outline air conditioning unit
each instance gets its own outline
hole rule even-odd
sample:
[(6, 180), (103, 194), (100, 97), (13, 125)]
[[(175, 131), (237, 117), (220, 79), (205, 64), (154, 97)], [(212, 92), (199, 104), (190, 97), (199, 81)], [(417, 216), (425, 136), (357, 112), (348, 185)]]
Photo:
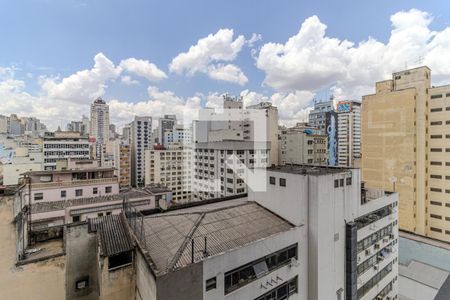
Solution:
[(294, 257), (292, 258), (291, 259), (291, 260), (289, 264), (290, 267), (298, 267), (300, 264), (296, 258)]
[(371, 253), (370, 249), (366, 249), (365, 252), (366, 255), (372, 254)]
[(375, 249), (380, 249), (380, 244), (378, 243), (377, 242), (374, 246)]

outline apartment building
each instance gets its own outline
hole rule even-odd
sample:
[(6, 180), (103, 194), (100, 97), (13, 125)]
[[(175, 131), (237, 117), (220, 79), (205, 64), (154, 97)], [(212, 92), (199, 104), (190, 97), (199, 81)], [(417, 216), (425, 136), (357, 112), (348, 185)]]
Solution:
[(173, 192), (173, 201), (176, 203), (191, 202), (192, 178), (192, 150), (183, 149), (161, 150), (154, 149), (154, 150), (147, 149), (145, 152), (145, 185), (160, 184), (164, 185)]
[(314, 127), (317, 128), (321, 131), (321, 134), (326, 134), (326, 113), (332, 111), (334, 111), (334, 102), (335, 101), (331, 100), (329, 101), (315, 102), (314, 104), (314, 108), (309, 114), (309, 124)]
[(116, 161), (118, 160), (118, 162), (119, 162), (117, 167), (118, 171), (117, 173), (119, 178), (119, 185), (121, 188), (126, 187), (130, 187), (131, 185), (131, 146), (127, 144), (123, 144), (121, 143), (116, 147), (115, 151)]
[(338, 134), (338, 165), (344, 167), (360, 167), (361, 151), (361, 102), (355, 101), (342, 101), (337, 103)]
[(167, 148), (180, 147), (191, 147), (192, 145), (192, 128), (188, 127), (185, 127), (181, 125), (176, 125), (171, 129), (169, 129), (165, 130), (164, 134), (164, 138), (165, 144), (163, 145)]
[(312, 130), (306, 129), (302, 131), (298, 130), (282, 130), (280, 134), (280, 142), (279, 140), (281, 155), (280, 165), (291, 164), (308, 164), (327, 165), (328, 160), (327, 147), (327, 135), (314, 134)]
[(399, 72), (393, 73), (392, 79), (376, 83), (376, 94), (363, 96), (362, 109), (362, 164), (363, 178), (368, 186), (399, 192), (400, 198), (400, 229), (417, 234), (449, 242), (450, 238), (450, 223), (445, 221), (450, 219), (450, 180), (447, 170), (450, 163), (446, 153), (450, 152), (450, 141), (448, 136), (450, 121), (450, 107), (449, 86), (431, 87), (431, 70), (425, 66)]
[(260, 142), (238, 141), (220, 141), (222, 142), (199, 143), (195, 144), (193, 165), (194, 169), (193, 188), (193, 201), (205, 200), (207, 199), (231, 196), (247, 193), (247, 179), (252, 168), (264, 168), (268, 165), (270, 157), (270, 147), (269, 143)]
[(71, 122), (67, 124), (66, 129), (68, 131), (75, 131), (79, 132), (83, 135), (85, 135), (89, 134), (90, 130), (90, 122), (89, 118), (83, 115), (81, 121), (71, 121)]
[(266, 175), (267, 191), (263, 192), (249, 191), (248, 199), (255, 202), (295, 225), (305, 225), (308, 244), (308, 300), (337, 299), (396, 299), (398, 292), (398, 235), (397, 210), (398, 194), (367, 188), (361, 185), (360, 170), (340, 168), (300, 165), (291, 165), (255, 171), (256, 175)]
[(158, 143), (164, 146), (166, 146), (167, 142), (165, 139), (165, 135), (166, 131), (171, 130), (172, 130), (177, 123), (176, 116), (177, 115), (164, 115), (164, 117), (160, 118), (158, 122)]
[(132, 176), (132, 185), (136, 187), (137, 186), (143, 186), (145, 183), (145, 172), (144, 168), (145, 162), (145, 150), (152, 148), (151, 137), (152, 139), (152, 118), (145, 116), (143, 117), (135, 116), (134, 120), (131, 124), (131, 154), (132, 170), (131, 168)]
[(91, 159), (90, 144), (88, 137), (82, 135), (78, 132), (57, 131), (52, 133), (48, 132), (45, 134), (43, 142), (44, 165), (44, 170), (55, 170), (56, 168), (57, 161), (62, 160), (67, 160), (68, 158), (79, 159)]
[(96, 142), (100, 143), (106, 142), (109, 138), (109, 127), (110, 123), (109, 112), (109, 107), (103, 99), (99, 97), (91, 104), (91, 108), (90, 115), (91, 113), (90, 122), (90, 136), (95, 138)]

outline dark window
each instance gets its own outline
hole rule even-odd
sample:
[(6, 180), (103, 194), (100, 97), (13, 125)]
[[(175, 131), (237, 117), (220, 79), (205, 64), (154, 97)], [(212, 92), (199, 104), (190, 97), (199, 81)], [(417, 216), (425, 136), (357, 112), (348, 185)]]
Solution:
[(283, 187), (286, 187), (286, 179), (284, 178), (280, 178), (279, 181), (279, 185)]
[(442, 94), (439, 94), (435, 95), (431, 95), (431, 99), (433, 99), (442, 98)]
[(432, 112), (441, 112), (442, 110), (442, 108), (433, 108), (429, 111)]
[(93, 189), (93, 194), (98, 194), (98, 189), (99, 188), (95, 187)]
[(44, 196), (43, 197), (43, 193), (35, 193), (34, 196), (34, 200), (36, 201), (43, 200)]
[(216, 289), (216, 277), (214, 277), (212, 278), (207, 280), (206, 283), (206, 291), (208, 291), (212, 289)]
[(337, 188), (339, 187), (339, 180), (337, 179), (335, 180), (334, 181), (334, 187)]
[(442, 179), (442, 176), (440, 175), (430, 175), (431, 178), (436, 179)]
[(433, 165), (442, 165), (442, 162), (433, 161), (432, 160), (430, 164)]
[(430, 230), (435, 232), (442, 233), (442, 229), (437, 228), (433, 227), (430, 227)]
[(431, 148), (430, 151), (433, 152), (442, 152), (442, 149), (440, 148)]
[(296, 244), (278, 251), (240, 267), (225, 273), (225, 294), (227, 294), (273, 271), (289, 263), (293, 258), (297, 259), (297, 246)]
[(75, 192), (75, 196), (78, 197), (83, 195), (83, 190), (81, 189), (76, 189)]
[(116, 255), (112, 256), (108, 258), (108, 269), (110, 270), (115, 269), (126, 266), (132, 263), (132, 252), (126, 252)]
[(84, 289), (89, 287), (89, 276), (85, 276), (77, 280), (75, 285), (75, 289), (78, 290)]
[(67, 195), (66, 191), (64, 190), (60, 192), (60, 194), (61, 198), (65, 198)]
[(435, 121), (430, 123), (432, 126), (437, 125), (442, 125), (442, 121)]
[(72, 219), (73, 222), (80, 222), (80, 217), (78, 214), (77, 216), (73, 216)]
[(340, 185), (341, 187), (344, 186), (344, 179), (340, 179)]
[(346, 185), (351, 185), (352, 183), (352, 179), (353, 178), (349, 177), (347, 178), (346, 179)]
[(442, 135), (431, 135), (431, 139), (441, 139), (442, 137)]
[(111, 186), (107, 186), (106, 188), (105, 186), (105, 193), (111, 193), (112, 191), (112, 187)]
[(430, 201), (430, 203), (431, 205), (442, 206), (442, 202), (434, 201)]
[(434, 214), (430, 214), (430, 217), (433, 218), (438, 219), (442, 219), (442, 216)]

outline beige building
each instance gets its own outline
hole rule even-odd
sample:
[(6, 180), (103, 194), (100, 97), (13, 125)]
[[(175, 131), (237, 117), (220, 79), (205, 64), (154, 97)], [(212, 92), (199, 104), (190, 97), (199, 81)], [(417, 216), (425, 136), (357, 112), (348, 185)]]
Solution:
[(327, 135), (309, 134), (303, 131), (283, 130), (280, 135), (281, 153), (281, 160), (280, 164), (284, 165), (287, 164), (310, 164), (327, 165)]
[(427, 66), (394, 73), (392, 79), (376, 83), (376, 94), (364, 96), (362, 104), (362, 165), (363, 179), (368, 187), (382, 188), (400, 193), (400, 229), (450, 242), (450, 181), (450, 156), (446, 153), (450, 151), (450, 86), (431, 87), (431, 71)]
[(192, 169), (191, 162), (192, 150), (175, 149), (173, 150), (145, 150), (145, 185), (158, 184), (163, 184), (173, 191), (173, 201), (176, 203), (191, 202), (191, 197)]

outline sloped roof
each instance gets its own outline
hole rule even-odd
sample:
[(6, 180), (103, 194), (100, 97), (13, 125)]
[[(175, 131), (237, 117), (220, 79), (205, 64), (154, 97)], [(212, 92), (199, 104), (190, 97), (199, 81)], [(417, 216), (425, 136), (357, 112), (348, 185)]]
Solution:
[[(268, 237), (294, 228), (292, 224), (253, 202), (228, 207), (222, 207), (214, 210), (192, 211), (177, 214), (171, 213), (144, 217), (145, 244), (152, 263), (151, 267), (157, 276), (162, 275), (202, 260), (209, 256), (213, 256)], [(192, 240), (194, 245), (194, 261), (192, 261)], [(205, 249), (208, 254), (203, 254)]]
[(133, 250), (133, 245), (131, 237), (128, 232), (127, 226), (123, 217), (123, 215), (112, 215), (110, 216), (102, 217), (97, 219), (97, 221), (92, 222), (92, 226), (89, 226), (91, 230), (96, 227), (98, 233), (100, 246), (100, 255), (109, 257), (125, 252)]

